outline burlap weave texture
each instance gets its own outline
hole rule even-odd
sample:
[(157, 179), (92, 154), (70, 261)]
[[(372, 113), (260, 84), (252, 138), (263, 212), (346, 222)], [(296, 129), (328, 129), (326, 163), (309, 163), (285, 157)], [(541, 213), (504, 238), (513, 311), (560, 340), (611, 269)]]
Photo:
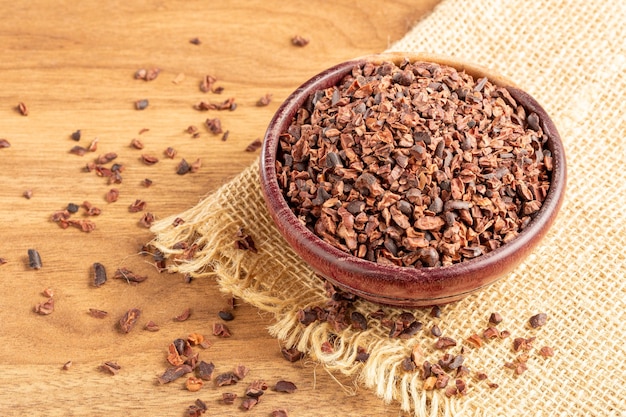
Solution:
[[(621, 362), (626, 355), (626, 285), (626, 169), (626, 105), (626, 1), (481, 1), (445, 0), (390, 50), (398, 51), (429, 52), (453, 56), (497, 70), (534, 96), (554, 119), (565, 145), (568, 161), (568, 188), (561, 214), (543, 242), (527, 260), (510, 275), (484, 291), (443, 307), (443, 316), (436, 320), (420, 309), (415, 313), (428, 329), (434, 322), (441, 326), (445, 335), (461, 340), (486, 327), (489, 313), (497, 310), (506, 318), (502, 325), (515, 337), (536, 336), (536, 348), (547, 345), (555, 349), (555, 357), (542, 359), (533, 349), (526, 373), (516, 377), (502, 365), (515, 357), (510, 340), (490, 342), (479, 349), (465, 349), (466, 363), (473, 371), (482, 370), (500, 387), (493, 389), (469, 377), (467, 397), (450, 400), (440, 392), (424, 392), (419, 374), (404, 372), (399, 364), (419, 342), (428, 360), (438, 358), (427, 332), (407, 341), (389, 339), (386, 330), (375, 326), (364, 333), (346, 329), (335, 341), (333, 354), (323, 353), (321, 345), (333, 330), (322, 323), (303, 328), (294, 316), (298, 309), (325, 302), (323, 285), (278, 235), (266, 211), (258, 184), (258, 163), (193, 208), (154, 225), (155, 245), (168, 254), (177, 252), (170, 248), (180, 240), (196, 241), (202, 248), (193, 261), (176, 266), (182, 272), (216, 277), (222, 288), (275, 315), (276, 323), (269, 331), (281, 340), (309, 353), (329, 368), (347, 373), (388, 401), (396, 400), (416, 415), (438, 415), (615, 416), (626, 415), (626, 380)], [(244, 227), (256, 241), (259, 254), (234, 249), (233, 240), (238, 227)], [(538, 331), (527, 326), (529, 317), (538, 312), (548, 313), (548, 323)], [(372, 353), (366, 364), (355, 363), (357, 345)], [(379, 307), (362, 300), (356, 307), (365, 314)], [(172, 218), (181, 216), (186, 222), (173, 229)]]

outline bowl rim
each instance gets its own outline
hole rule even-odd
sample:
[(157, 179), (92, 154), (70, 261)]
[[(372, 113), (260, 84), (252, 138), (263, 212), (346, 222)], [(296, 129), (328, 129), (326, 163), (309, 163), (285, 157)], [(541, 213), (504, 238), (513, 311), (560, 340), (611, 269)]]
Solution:
[[(538, 244), (554, 221), (563, 202), (566, 185), (566, 165), (565, 150), (554, 122), (536, 100), (500, 74), (483, 67), (441, 55), (418, 53), (395, 52), (363, 56), (337, 64), (315, 75), (296, 89), (279, 107), (267, 128), (262, 147), (260, 161), (261, 187), (265, 202), (277, 228), (298, 255), (318, 273), (346, 290), (366, 298), (376, 298), (380, 301), (396, 302), (403, 299), (402, 288), (408, 283), (416, 285), (416, 293), (443, 294), (442, 289), (462, 276), (482, 273), (486, 270), (492, 271), (484, 284), (458, 292), (459, 298), (494, 282), (513, 268)], [(538, 114), (543, 131), (549, 138), (549, 145), (554, 160), (550, 187), (541, 208), (532, 220), (514, 239), (498, 248), (476, 258), (445, 266), (416, 268), (378, 264), (342, 251), (326, 242), (312, 232), (299, 221), (287, 203), (278, 184), (275, 163), (280, 134), (285, 132), (297, 110), (303, 105), (312, 92), (334, 85), (354, 67), (367, 61), (378, 63), (391, 60), (397, 64), (405, 59), (436, 63), (450, 66), (474, 76), (486, 77), (494, 83), (507, 89), (518, 103), (523, 105), (527, 110)], [(373, 294), (368, 291), (369, 284), (377, 280), (398, 287), (399, 292), (388, 294)], [(404, 304), (425, 301), (450, 301), (450, 295), (428, 296), (422, 299), (414, 294), (405, 294)], [(340, 279), (340, 270), (363, 278), (363, 285), (348, 285)]]

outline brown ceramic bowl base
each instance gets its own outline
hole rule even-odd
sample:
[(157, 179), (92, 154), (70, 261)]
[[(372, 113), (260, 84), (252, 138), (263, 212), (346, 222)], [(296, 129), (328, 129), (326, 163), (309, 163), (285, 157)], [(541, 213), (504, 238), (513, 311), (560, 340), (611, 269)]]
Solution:
[[(269, 212), (280, 232), (298, 255), (318, 274), (344, 290), (371, 301), (394, 306), (413, 307), (442, 304), (458, 300), (471, 293), (482, 289), (510, 272), (536, 247), (556, 218), (564, 196), (566, 181), (566, 166), (564, 149), (556, 128), (544, 109), (529, 95), (504, 78), (484, 68), (456, 61), (451, 58), (424, 54), (393, 53), (369, 56), (339, 64), (317, 75), (297, 89), (278, 109), (267, 130), (261, 156), (261, 186)], [(553, 168), (550, 188), (541, 208), (532, 220), (516, 238), (497, 249), (473, 259), (448, 266), (416, 268), (382, 265), (358, 258), (329, 245), (302, 225), (287, 204), (278, 185), (275, 164), (280, 134), (286, 131), (297, 111), (314, 91), (333, 86), (361, 62), (368, 61), (379, 63), (384, 61), (401, 62), (406, 58), (413, 62), (420, 61), (433, 62), (454, 67), (476, 77), (486, 77), (492, 82), (507, 89), (515, 100), (529, 111), (538, 114), (543, 132), (548, 136), (548, 145), (553, 157)]]

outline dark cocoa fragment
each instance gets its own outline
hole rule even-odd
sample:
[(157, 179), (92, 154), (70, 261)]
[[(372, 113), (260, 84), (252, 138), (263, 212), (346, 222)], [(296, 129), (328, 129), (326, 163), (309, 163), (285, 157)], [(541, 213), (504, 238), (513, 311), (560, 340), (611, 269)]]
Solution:
[(217, 322), (213, 324), (213, 335), (225, 338), (231, 337), (231, 333), (230, 330), (225, 324)]
[(229, 392), (226, 392), (222, 393), (222, 401), (224, 404), (231, 405), (233, 404), (237, 397), (237, 394), (235, 393)]
[(104, 318), (108, 316), (108, 312), (107, 312), (103, 310), (92, 308), (90, 308), (89, 311), (89, 315), (95, 318)]
[(271, 103), (272, 95), (273, 94), (267, 93), (261, 97), (256, 103), (257, 106), (259, 107), (263, 107), (268, 105)]
[(280, 409), (276, 409), (272, 410), (271, 415), (271, 417), (288, 417), (288, 413), (286, 409), (282, 409), (282, 408)]
[(207, 381), (212, 379), (213, 373), (215, 369), (215, 365), (211, 362), (209, 362), (201, 361), (197, 363), (195, 371), (196, 371), (196, 375), (200, 378)]
[(258, 138), (257, 138), (249, 144), (247, 146), (245, 149), (246, 152), (254, 152), (259, 149), (260, 149), (262, 145), (262, 141)]
[(107, 276), (105, 267), (100, 263), (99, 262), (95, 262), (94, 264), (93, 262), (93, 284), (95, 287), (99, 287), (103, 285), (107, 280)]
[(29, 266), (32, 269), (38, 270), (42, 268), (42, 263), (41, 258), (39, 252), (35, 249), (28, 249), (27, 254), (28, 252)]
[(199, 417), (207, 411), (207, 406), (205, 402), (199, 399), (196, 399), (195, 403), (189, 406), (185, 412), (185, 417)]
[(489, 323), (492, 324), (496, 325), (502, 322), (503, 320), (502, 316), (497, 312), (495, 312), (491, 314), (489, 318)]
[(539, 351), (539, 354), (544, 357), (550, 357), (554, 356), (554, 351), (551, 347), (547, 346), (543, 346)]
[(431, 334), (436, 337), (440, 337), (442, 334), (442, 332), (438, 325), (437, 326), (436, 324), (431, 327)]
[(267, 383), (263, 380), (256, 380), (251, 382), (245, 390), (245, 394), (247, 397), (258, 398), (263, 395), (265, 391), (268, 387)]
[(149, 101), (146, 99), (143, 99), (136, 101), (134, 104), (136, 110), (145, 110), (149, 105)]
[(124, 333), (129, 333), (134, 327), (141, 314), (140, 310), (136, 308), (132, 308), (127, 311), (120, 319), (118, 323), (120, 330)]
[(248, 411), (258, 404), (259, 400), (260, 399), (252, 397), (248, 397), (243, 400), (241, 404), (241, 408)]
[(297, 389), (297, 386), (292, 382), (284, 380), (278, 380), (274, 386), (274, 390), (278, 392), (290, 393), (294, 393)]
[(29, 115), (29, 111), (28, 108), (25, 103), (21, 102), (19, 104), (18, 102), (17, 108), (18, 112), (23, 116), (27, 116)]
[(12, 145), (10, 143), (7, 139), (1, 138), (0, 138), (0, 149), (4, 148), (8, 148)]
[(145, 201), (138, 199), (136, 201), (129, 206), (129, 212), (133, 213), (137, 212), (142, 211), (144, 210), (147, 204)]
[(351, 323), (354, 329), (359, 330), (367, 330), (368, 326), (366, 317), (361, 313), (357, 311), (353, 311), (350, 316), (351, 320)]
[(234, 318), (234, 316), (232, 312), (231, 311), (221, 310), (218, 313), (218, 315), (222, 320), (227, 321), (232, 321)]
[(309, 39), (305, 38), (300, 35), (294, 35), (291, 39), (292, 46), (293, 45), (299, 47), (303, 47), (309, 44)]
[(457, 342), (453, 338), (442, 336), (443, 337), (439, 337), (435, 343), (435, 348), (440, 349), (446, 349), (450, 347), (456, 346)]
[(539, 313), (530, 317), (529, 322), (530, 326), (535, 329), (541, 327), (546, 324), (547, 320), (547, 314), (543, 313)]
[(80, 141), (81, 137), (81, 129), (74, 131), (70, 136), (72, 140), (76, 141)]
[(99, 366), (99, 370), (110, 374), (111, 375), (116, 375), (122, 367), (116, 363), (118, 362), (111, 361), (107, 361), (105, 362)]
[(48, 298), (45, 302), (37, 304), (34, 309), (35, 313), (39, 314), (40, 315), (47, 315), (51, 314), (54, 310), (54, 299), (52, 298)]
[(149, 277), (137, 274), (125, 267), (119, 267), (115, 272), (112, 279), (121, 279), (125, 280), (129, 283), (140, 283), (145, 281)]
[(236, 376), (234, 372), (227, 372), (225, 373), (219, 374), (215, 379), (215, 384), (220, 387), (223, 386), (234, 385), (241, 379)]
[(160, 330), (160, 328), (154, 321), (150, 320), (144, 326), (144, 330), (151, 332), (156, 332)]
[(167, 368), (163, 374), (158, 378), (159, 384), (165, 384), (173, 381), (191, 372), (192, 372), (192, 367), (186, 364), (181, 365)]
[(177, 175), (184, 175), (191, 171), (191, 167), (188, 162), (184, 159), (181, 159), (181, 160), (177, 166), (176, 171)]
[(191, 310), (190, 308), (186, 308), (185, 310), (178, 315), (173, 318), (174, 321), (178, 322), (182, 322), (188, 320), (191, 314)]
[(286, 360), (290, 362), (295, 362), (301, 359), (303, 355), (303, 353), (299, 351), (294, 347), (295, 348), (287, 348), (283, 347), (282, 349), (281, 347), (281, 353)]

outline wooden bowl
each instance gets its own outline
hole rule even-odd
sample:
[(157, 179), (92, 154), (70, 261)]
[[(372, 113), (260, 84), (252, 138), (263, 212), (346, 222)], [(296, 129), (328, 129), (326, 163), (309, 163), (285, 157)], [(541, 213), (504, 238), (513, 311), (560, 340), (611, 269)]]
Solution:
[[(270, 214), (278, 230), (298, 255), (320, 276), (342, 289), (365, 299), (383, 304), (405, 307), (414, 307), (442, 304), (458, 300), (467, 295), (483, 288), (505, 276), (530, 254), (546, 233), (556, 217), (564, 196), (566, 183), (566, 165), (564, 149), (555, 125), (541, 106), (529, 95), (501, 76), (487, 69), (454, 60), (446, 57), (422, 54), (394, 53), (368, 56), (341, 63), (316, 75), (293, 92), (279, 108), (270, 123), (265, 136), (261, 157), (261, 187)], [(278, 184), (276, 169), (276, 157), (279, 144), (279, 136), (286, 131), (297, 111), (313, 92), (335, 85), (357, 65), (369, 61), (376, 63), (390, 61), (399, 64), (406, 59), (412, 62), (425, 61), (450, 66), (478, 78), (486, 77), (495, 84), (506, 88), (514, 99), (526, 109), (528, 114), (534, 111), (539, 117), (540, 125), (548, 140), (547, 145), (553, 156), (553, 169), (548, 193), (540, 209), (532, 220), (515, 238), (496, 249), (475, 258), (450, 265), (420, 268), (384, 265), (359, 258), (332, 246), (313, 233), (300, 222), (288, 205)]]

